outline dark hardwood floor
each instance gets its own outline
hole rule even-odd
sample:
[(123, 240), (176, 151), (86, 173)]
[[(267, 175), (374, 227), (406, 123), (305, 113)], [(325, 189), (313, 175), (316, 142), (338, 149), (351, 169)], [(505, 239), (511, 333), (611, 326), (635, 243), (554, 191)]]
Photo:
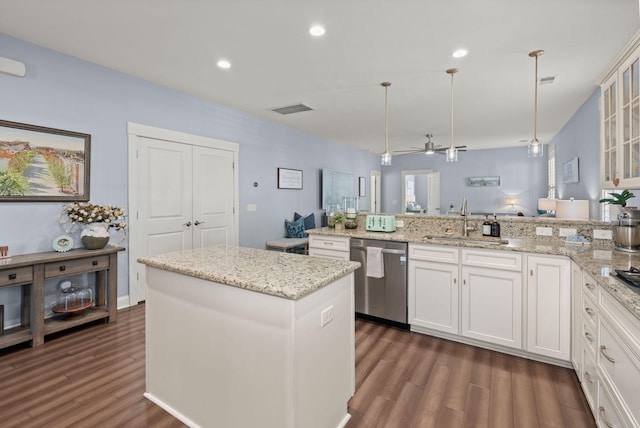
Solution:
[(402, 427), (437, 428), (469, 427), (506, 428), (544, 427), (590, 428), (596, 426), (574, 371), (428, 336), (397, 329), (358, 319), (356, 323), (356, 392), (349, 404), (349, 411), (352, 416), (346, 428)]
[[(595, 426), (572, 371), (380, 325), (358, 319), (356, 327), (356, 372), (357, 392), (350, 402), (351, 420), (347, 427), (491, 427), (567, 427), (578, 428)], [(144, 304), (118, 311), (118, 322), (110, 324), (98, 323), (47, 338), (44, 345), (36, 348), (21, 346), (0, 351), (0, 427), (183, 427), (179, 421), (143, 397), (145, 387)]]

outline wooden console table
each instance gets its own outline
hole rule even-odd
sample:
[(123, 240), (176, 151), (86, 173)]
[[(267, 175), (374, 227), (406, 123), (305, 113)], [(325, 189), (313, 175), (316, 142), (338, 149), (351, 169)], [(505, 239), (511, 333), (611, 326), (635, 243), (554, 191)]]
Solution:
[[(96, 320), (105, 319), (109, 322), (116, 322), (117, 300), (117, 252), (125, 250), (120, 247), (107, 247), (100, 250), (75, 249), (65, 253), (46, 252), (12, 256), (11, 259), (0, 260), (0, 288), (9, 287), (21, 287), (21, 324), (0, 334), (0, 349), (24, 342), (31, 341), (32, 346), (38, 346), (44, 343), (44, 336)], [(76, 318), (62, 319), (55, 317), (45, 319), (44, 302), (44, 294), (45, 280), (92, 272), (96, 273), (95, 292), (95, 306)]]

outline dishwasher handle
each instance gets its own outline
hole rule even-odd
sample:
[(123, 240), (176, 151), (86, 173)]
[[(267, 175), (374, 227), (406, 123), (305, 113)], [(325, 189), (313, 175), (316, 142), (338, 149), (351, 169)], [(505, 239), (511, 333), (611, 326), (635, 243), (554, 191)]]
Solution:
[[(393, 254), (404, 255), (406, 254), (405, 250), (387, 249), (382, 249), (382, 253), (385, 254)], [(351, 248), (359, 249), (363, 249), (365, 250), (369, 247), (361, 246), (351, 246)]]

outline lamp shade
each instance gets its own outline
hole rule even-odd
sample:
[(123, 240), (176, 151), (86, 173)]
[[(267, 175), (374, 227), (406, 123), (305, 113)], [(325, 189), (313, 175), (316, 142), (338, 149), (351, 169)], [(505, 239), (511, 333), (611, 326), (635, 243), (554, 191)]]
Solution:
[(556, 200), (556, 218), (570, 219), (575, 220), (589, 220), (589, 200), (577, 200), (571, 199), (569, 200)]
[(517, 204), (518, 201), (517, 198), (513, 197), (507, 197), (506, 200), (506, 204), (509, 205), (513, 205)]
[(537, 203), (538, 209), (548, 211), (555, 211), (556, 209), (556, 199), (543, 198), (539, 198)]

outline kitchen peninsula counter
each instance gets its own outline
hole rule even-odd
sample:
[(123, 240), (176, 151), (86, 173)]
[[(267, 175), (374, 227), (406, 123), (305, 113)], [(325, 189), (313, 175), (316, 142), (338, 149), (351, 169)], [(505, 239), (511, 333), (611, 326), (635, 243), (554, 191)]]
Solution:
[(360, 266), (357, 262), (329, 260), (293, 254), (229, 246), (219, 246), (142, 258), (138, 261), (147, 265), (146, 322), (147, 380), (145, 396), (189, 426), (196, 427), (259, 427), (288, 428), (303, 427), (318, 428), (341, 427), (348, 421), (347, 404), (355, 389), (355, 365), (353, 271)]
[(560, 240), (545, 237), (533, 238), (500, 238), (505, 244), (496, 243), (497, 238), (485, 237), (473, 237), (469, 240), (464, 240), (459, 237), (443, 235), (442, 230), (439, 234), (426, 232), (422, 230), (404, 230), (400, 228), (395, 232), (375, 232), (367, 231), (363, 228), (339, 230), (325, 227), (306, 231), (313, 235), (341, 236), (345, 237), (396, 241), (426, 244), (455, 246), (465, 248), (482, 248), (494, 250), (565, 256), (573, 260), (601, 286), (608, 291), (627, 309), (640, 320), (640, 289), (634, 288), (623, 283), (615, 277), (615, 269), (627, 270), (632, 266), (640, 268), (640, 253), (630, 253), (616, 250), (611, 240), (598, 240), (588, 245), (567, 244)]

